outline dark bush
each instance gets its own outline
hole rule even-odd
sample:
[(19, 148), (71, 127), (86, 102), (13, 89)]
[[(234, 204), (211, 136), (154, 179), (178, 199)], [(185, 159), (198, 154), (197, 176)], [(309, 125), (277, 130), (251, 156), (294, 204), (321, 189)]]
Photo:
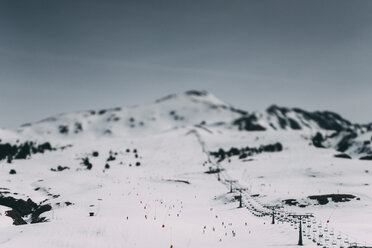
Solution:
[(283, 150), (283, 148), (282, 144), (278, 142), (278, 143), (271, 144), (267, 145), (263, 145), (258, 148), (252, 147), (247, 147), (239, 149), (234, 147), (230, 148), (230, 150), (226, 152), (221, 148), (216, 152), (210, 152), (210, 156), (211, 155), (215, 157), (218, 158), (218, 162), (222, 161), (226, 158), (234, 156), (239, 156), (240, 159), (244, 159), (254, 154), (258, 154), (264, 152), (279, 152)]
[(69, 130), (67, 125), (60, 125), (59, 128), (59, 132), (62, 134), (68, 134), (68, 132)]
[(107, 162), (116, 160), (116, 156), (115, 158), (114, 156), (110, 154), (106, 161), (107, 161)]
[(87, 167), (88, 170), (92, 169), (92, 165), (93, 166), (90, 162), (88, 157), (84, 158), (83, 159), (82, 164)]

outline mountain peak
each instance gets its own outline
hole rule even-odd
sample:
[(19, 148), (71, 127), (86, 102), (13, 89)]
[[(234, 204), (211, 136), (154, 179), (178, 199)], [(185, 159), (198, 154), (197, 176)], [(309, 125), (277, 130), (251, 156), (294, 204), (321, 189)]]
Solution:
[(201, 103), (206, 104), (211, 107), (214, 108), (231, 108), (231, 106), (225, 102), (221, 100), (212, 94), (207, 91), (203, 90), (191, 90), (180, 93), (172, 94), (159, 99), (154, 102), (157, 103), (165, 103), (169, 104), (169, 101), (178, 101), (176, 102), (186, 103), (190, 101), (196, 103)]

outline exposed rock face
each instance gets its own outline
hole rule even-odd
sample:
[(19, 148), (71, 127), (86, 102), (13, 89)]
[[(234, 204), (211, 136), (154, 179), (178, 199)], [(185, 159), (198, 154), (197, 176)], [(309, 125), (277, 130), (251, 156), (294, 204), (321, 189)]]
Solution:
[(368, 155), (366, 156), (360, 157), (360, 160), (372, 160), (372, 155)]
[(337, 154), (333, 156), (339, 158), (351, 159), (352, 157), (346, 154), (342, 153), (341, 154)]
[(319, 112), (321, 111), (312, 112), (308, 112), (297, 108), (292, 109), (298, 113), (302, 115), (306, 120), (313, 121), (318, 124), (319, 127), (326, 130), (342, 131), (347, 129), (352, 125), (351, 122), (343, 118), (339, 115), (335, 113), (328, 111)]
[(341, 152), (345, 152), (351, 146), (353, 139), (355, 139), (357, 136), (358, 135), (354, 132), (350, 132), (350, 134), (345, 135), (337, 145), (337, 151)]
[(244, 116), (234, 121), (233, 124), (234, 125), (238, 126), (239, 130), (252, 131), (264, 131), (267, 129), (257, 123), (258, 120), (256, 116), (254, 115), (250, 115), (248, 116)]
[(47, 204), (43, 205), (41, 204), (37, 204), (30, 199), (26, 201), (22, 199), (16, 199), (10, 196), (5, 197), (0, 193), (0, 205), (8, 207), (12, 209), (6, 212), (6, 215), (12, 218), (14, 225), (22, 225), (27, 223), (23, 218), (31, 214), (31, 223), (37, 223), (46, 221), (45, 217), (40, 217), (41, 214), (52, 209), (51, 205)]
[(322, 144), (325, 140), (322, 134), (318, 132), (317, 132), (315, 136), (312, 138), (312, 142), (315, 147), (321, 148), (325, 148), (326, 147)]

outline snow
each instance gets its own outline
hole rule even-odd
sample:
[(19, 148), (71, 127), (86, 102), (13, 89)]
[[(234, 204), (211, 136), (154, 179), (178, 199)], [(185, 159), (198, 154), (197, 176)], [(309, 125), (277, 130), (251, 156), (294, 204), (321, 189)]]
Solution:
[[(29, 198), (38, 203), (51, 204), (53, 209), (42, 214), (49, 222), (14, 226), (11, 219), (4, 214), (10, 209), (0, 205), (0, 247), (7, 247), (67, 247), (204, 247), (295, 247), (298, 240), (298, 228), (288, 222), (272, 225), (270, 216), (257, 217), (251, 206), (269, 213), (262, 205), (267, 204), (277, 204), (290, 198), (312, 203), (304, 208), (284, 205), (280, 213), (313, 213), (315, 222), (309, 230), (304, 224), (305, 234), (318, 235), (317, 224), (322, 223), (323, 234), (328, 219), (327, 228), (335, 233), (327, 243), (327, 247), (338, 247), (331, 244), (334, 239), (338, 244), (346, 239), (364, 244), (372, 244), (370, 230), (372, 218), (371, 179), (370, 161), (353, 160), (334, 158), (334, 149), (319, 149), (309, 144), (313, 130), (268, 130), (264, 132), (242, 132), (228, 125), (215, 125), (222, 120), (227, 124), (239, 116), (230, 106), (209, 93), (200, 95), (194, 94), (172, 95), (151, 105), (138, 107), (108, 110), (101, 114), (86, 111), (61, 115), (20, 128), (17, 132), (0, 130), (1, 140), (6, 141), (25, 140), (48, 141), (54, 146), (72, 145), (67, 148), (33, 155), (27, 160), (0, 161), (0, 176), (1, 186), (11, 192), (3, 195), (25, 200)], [(281, 142), (285, 148), (282, 152), (256, 154), (251, 161), (244, 161), (235, 157), (218, 163), (208, 152), (235, 147), (255, 147)], [(307, 196), (332, 193), (353, 194), (361, 199), (316, 206)], [(226, 179), (238, 180), (233, 186), (243, 188), (243, 208), (238, 208), (239, 202), (233, 199), (239, 192), (229, 193), (229, 184)], [(217, 175), (204, 173), (211, 167), (222, 167), (221, 181), (217, 181)], [(304, 235), (304, 247), (317, 247), (316, 243)], [(94, 167), (88, 171), (81, 163), (86, 156)], [(61, 125), (68, 125), (70, 132), (62, 135), (57, 128)], [(75, 133), (74, 126), (77, 122), (82, 124), (84, 131)], [(59, 165), (70, 167), (62, 171), (51, 171)], [(115, 155), (115, 160), (107, 162), (110, 152)], [(15, 169), (18, 173), (10, 176), (9, 169)], [(99, 151), (98, 157), (91, 156), (93, 151)], [(106, 162), (110, 165), (110, 169), (104, 169)], [(198, 126), (202, 121), (206, 121), (206, 125)], [(312, 232), (313, 228), (317, 228), (317, 234)], [(342, 240), (336, 238), (340, 233)], [(174, 118), (175, 114), (183, 119)], [(111, 134), (104, 133), (109, 129)]]

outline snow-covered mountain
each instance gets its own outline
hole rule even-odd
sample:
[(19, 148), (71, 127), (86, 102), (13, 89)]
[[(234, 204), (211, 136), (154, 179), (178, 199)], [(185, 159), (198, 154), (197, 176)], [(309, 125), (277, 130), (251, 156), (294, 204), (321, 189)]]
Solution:
[(30, 136), (28, 137), (38, 136), (47, 137), (54, 136), (58, 137), (81, 138), (85, 136), (122, 136), (159, 132), (165, 131), (176, 128), (195, 125), (212, 125), (231, 122), (231, 120), (240, 116), (240, 112), (207, 92), (190, 91), (185, 93), (170, 95), (158, 100), (153, 104), (146, 106), (123, 108), (119, 108), (85, 111), (68, 114), (61, 114), (57, 116), (51, 117), (36, 123), (24, 125), (17, 130), (20, 134)]
[(336, 113), (325, 111), (310, 112), (297, 108), (287, 108), (274, 105), (269, 106), (264, 113), (246, 111), (233, 107), (205, 91), (189, 91), (184, 93), (170, 95), (156, 101), (152, 105), (127, 108), (120, 107), (108, 109), (84, 111), (67, 114), (62, 114), (44, 119), (36, 123), (25, 124), (17, 129), (17, 135), (13, 134), (9, 136), (38, 140), (44, 140), (49, 141), (63, 139), (81, 139), (85, 137), (94, 137), (109, 136), (121, 137), (151, 134), (168, 131), (174, 129), (196, 126), (211, 128), (219, 126), (229, 129), (237, 129), (243, 132), (262, 131), (301, 131), (313, 140), (311, 144), (321, 148), (331, 148), (355, 158), (364, 158), (372, 155), (372, 124), (366, 125), (352, 123)]
[[(1, 247), (19, 247), (27, 243), (31, 247), (172, 247), (245, 247), (248, 242), (252, 247), (289, 246), (297, 243), (296, 220), (290, 213), (314, 213), (304, 224), (305, 245), (311, 247), (320, 244), (326, 247), (348, 247), (352, 241), (372, 242), (369, 233), (372, 214), (368, 209), (372, 204), (371, 190), (372, 126), (353, 123), (334, 113), (326, 111), (309, 112), (301, 109), (270, 106), (265, 112), (255, 112), (236, 108), (205, 91), (189, 91), (184, 93), (170, 95), (145, 106), (84, 111), (53, 116), (35, 123), (30, 123), (13, 130), (0, 130), (0, 228), (4, 234), (0, 239)], [(265, 204), (280, 205), (285, 208), (277, 211), (275, 219), (283, 224), (269, 226), (271, 210)], [(236, 208), (240, 203), (244, 208)]]

